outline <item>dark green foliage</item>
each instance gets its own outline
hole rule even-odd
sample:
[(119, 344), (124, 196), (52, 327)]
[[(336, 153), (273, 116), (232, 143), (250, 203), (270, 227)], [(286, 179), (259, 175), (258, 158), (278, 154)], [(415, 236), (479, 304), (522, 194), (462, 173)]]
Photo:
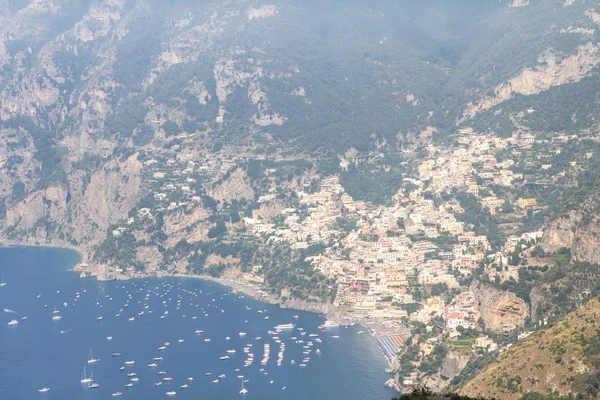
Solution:
[(455, 215), (458, 220), (472, 225), (474, 230), (477, 235), (486, 235), (492, 246), (497, 247), (503, 244), (506, 236), (499, 230), (497, 222), (488, 210), (482, 208), (477, 198), (473, 195), (469, 193), (465, 193), (461, 192), (456, 194), (456, 197), (459, 201), (461, 206), (465, 211), (464, 213)]
[(402, 182), (402, 174), (400, 170), (394, 169), (387, 171), (383, 169), (372, 169), (367, 165), (362, 164), (358, 167), (351, 165), (348, 170), (341, 173), (340, 178), (340, 182), (348, 193), (356, 200), (366, 200), (376, 204), (382, 204), (391, 200), (391, 197), (396, 193)]
[(226, 234), (227, 230), (227, 229), (224, 222), (222, 221), (218, 221), (216, 225), (214, 227), (210, 228), (208, 233), (208, 237), (212, 239), (224, 236)]
[(154, 133), (153, 128), (144, 123), (133, 136), (132, 141), (134, 146), (144, 146), (150, 143), (154, 137)]
[(117, 226), (111, 226), (108, 230), (107, 238), (97, 247), (94, 257), (98, 262), (103, 263), (110, 261), (122, 268), (127, 268), (131, 266), (139, 267), (136, 261), (136, 240), (134, 235), (128, 232), (126, 232), (117, 237), (112, 234), (112, 232)]
[(431, 290), (431, 296), (438, 296), (444, 294), (448, 292), (448, 288), (447, 283), (443, 282), (441, 283), (437, 283), (432, 285)]
[(162, 128), (165, 132), (166, 136), (169, 137), (167, 136), (177, 135), (181, 133), (181, 129), (179, 125), (176, 123), (172, 121), (168, 121), (162, 124)]
[(17, 181), (19, 182), (14, 183), (12, 190), (12, 197), (13, 201), (20, 201), (23, 197), (25, 194), (25, 186), (23, 182)]
[(431, 390), (427, 388), (423, 387), (414, 387), (410, 393), (406, 393), (391, 400), (485, 400), (485, 398), (479, 397), (475, 397), (477, 398), (467, 396), (450, 393), (448, 394), (436, 394)]

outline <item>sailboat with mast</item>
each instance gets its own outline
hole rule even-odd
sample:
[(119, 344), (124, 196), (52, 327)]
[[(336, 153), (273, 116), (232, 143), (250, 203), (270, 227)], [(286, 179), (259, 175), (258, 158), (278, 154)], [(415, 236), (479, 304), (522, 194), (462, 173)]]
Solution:
[(7, 284), (5, 281), (4, 283), (3, 274), (2, 275), (0, 285), (0, 287), (3, 287), (7, 285)]
[(97, 383), (93, 381), (93, 372), (90, 376), (90, 382), (88, 384), (88, 388), (91, 389), (96, 389), (100, 387), (101, 386)]
[(80, 382), (83, 384), (88, 384), (92, 382), (92, 380), (91, 376), (89, 377), (87, 377), (86, 371), (86, 367), (84, 366), (82, 375), (81, 380)]
[(241, 382), (242, 380), (241, 390), (238, 392), (241, 394), (247, 394), (248, 392), (248, 391), (244, 386), (244, 378), (242, 375)]
[(53, 313), (52, 320), (60, 320), (62, 318), (60, 314), (58, 309), (55, 306)]
[(88, 364), (92, 364), (97, 362), (98, 361), (100, 360), (95, 358), (94, 358), (92, 354), (92, 348), (90, 348), (90, 352), (88, 360)]

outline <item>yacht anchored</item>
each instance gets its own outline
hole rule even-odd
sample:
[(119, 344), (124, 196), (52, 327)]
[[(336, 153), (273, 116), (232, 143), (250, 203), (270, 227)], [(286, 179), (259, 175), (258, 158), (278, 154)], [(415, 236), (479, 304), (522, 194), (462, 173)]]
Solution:
[(99, 359), (93, 358), (92, 351), (92, 349), (90, 349), (90, 352), (88, 360), (88, 364), (97, 363), (95, 362), (99, 361)]
[[(2, 275), (0, 285), (0, 287), (3, 287), (7, 285), (7, 284), (5, 281), (4, 283), (3, 274)], [(46, 387), (45, 389), (47, 389)]]
[(90, 383), (92, 381), (91, 377), (87, 377), (86, 371), (86, 367), (84, 365), (82, 376), (80, 381), (82, 384), (86, 383)]
[(63, 317), (61, 317), (59, 312), (56, 308), (56, 306), (53, 312), (52, 320), (59, 320)]
[(43, 393), (45, 393), (49, 391), (50, 389), (47, 387), (45, 387), (41, 389), (38, 389), (38, 392)]
[(14, 319), (12, 320), (9, 322), (8, 321), (8, 326), (12, 326), (18, 324), (19, 322), (20, 321)]
[(241, 394), (247, 394), (248, 392), (248, 391), (244, 386), (244, 380), (242, 377), (242, 381), (241, 390), (238, 392)]

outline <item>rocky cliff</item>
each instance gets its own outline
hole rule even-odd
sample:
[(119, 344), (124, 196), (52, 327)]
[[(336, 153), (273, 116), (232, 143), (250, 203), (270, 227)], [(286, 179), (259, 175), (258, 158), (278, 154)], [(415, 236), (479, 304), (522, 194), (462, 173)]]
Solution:
[(460, 389), (458, 393), (470, 396), (503, 399), (519, 399), (524, 393), (533, 392), (544, 394), (551, 392), (562, 395), (578, 394), (592, 398), (597, 397), (597, 390), (591, 377), (598, 373), (594, 359), (597, 355), (598, 334), (593, 323), (600, 308), (599, 302), (595, 299), (570, 314), (550, 328), (536, 333), (516, 344), (499, 356), (498, 360), (491, 364)]
[(522, 326), (529, 315), (529, 307), (525, 301), (517, 296), (513, 293), (496, 289), (490, 286), (485, 285), (475, 279), (471, 285), (470, 290), (474, 293), (480, 314), (486, 329), (497, 331), (508, 330), (512, 330), (516, 327)]
[(540, 245), (543, 250), (549, 253), (556, 252), (562, 248), (566, 248), (570, 249), (573, 260), (578, 261), (586, 261), (592, 263), (600, 263), (600, 220), (597, 215), (598, 201), (595, 195), (591, 195), (581, 206), (580, 209), (566, 212), (561, 214), (548, 224), (545, 230), (543, 239)]

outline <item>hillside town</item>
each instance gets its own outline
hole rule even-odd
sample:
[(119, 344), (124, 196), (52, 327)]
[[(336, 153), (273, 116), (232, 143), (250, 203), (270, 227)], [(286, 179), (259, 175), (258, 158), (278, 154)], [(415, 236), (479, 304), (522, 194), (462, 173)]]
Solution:
[[(272, 168), (261, 168), (270, 185), (258, 187), (249, 181), (251, 156), (202, 153), (178, 153), (178, 146), (141, 156), (150, 195), (130, 218), (112, 230), (112, 239), (119, 241), (128, 233), (149, 242), (152, 236), (143, 232), (158, 221), (171, 224), (167, 229), (171, 248), (184, 237), (187, 244), (210, 239), (213, 224), (206, 220), (207, 197), (217, 202), (220, 213), (228, 207), (250, 201), (254, 206), (226, 224), (227, 237), (251, 238), (266, 247), (284, 243), (295, 253), (318, 246), (321, 250), (304, 260), (335, 286), (333, 303), (352, 322), (361, 322), (369, 327), (394, 370), (399, 371), (396, 387), (422, 383), (430, 375), (419, 368), (442, 341), (455, 341), (463, 351), (485, 353), (505, 350), (509, 344), (502, 335), (494, 339), (484, 333), (472, 334), (465, 341), (464, 332), (481, 332), (484, 327), (501, 335), (520, 330), (529, 314), (526, 303), (516, 297), (503, 306), (496, 304), (496, 311), (484, 310), (480, 295), (468, 285), (475, 270), (497, 283), (518, 280), (521, 264), (513, 257), (536, 245), (544, 233), (535, 229), (527, 230), (523, 222), (548, 209), (548, 204), (535, 197), (518, 196), (529, 186), (551, 186), (566, 178), (592, 155), (589, 151), (580, 159), (569, 159), (553, 166), (553, 159), (559, 158), (566, 143), (579, 144), (582, 138), (561, 136), (550, 140), (539, 139), (528, 133), (504, 137), (476, 134), (468, 128), (457, 133), (454, 146), (428, 144), (412, 173), (403, 177), (401, 187), (388, 204), (376, 206), (367, 201), (354, 199), (343, 189), (338, 176), (321, 177), (307, 169), (300, 183), (286, 186), (287, 196), (282, 195), (278, 160), (260, 156), (263, 166), (271, 162)], [(239, 285), (246, 285), (259, 296), (267, 291), (262, 265), (251, 263), (240, 272), (229, 272), (222, 276)], [(106, 279), (152, 273), (198, 273), (182, 263), (170, 271), (161, 265), (141, 271), (115, 263), (107, 263), (100, 275)], [(501, 216), (507, 220), (498, 236), (477, 226), (468, 217), (475, 212), (474, 208), (487, 215)], [(420, 356), (408, 365), (400, 366), (397, 354), (402, 354), (410, 337), (416, 338)], [(233, 190), (227, 190), (215, 183), (233, 182)], [(562, 165), (568, 166), (552, 176), (546, 172)], [(189, 215), (192, 222), (172, 222), (174, 214), (182, 221)], [(535, 174), (544, 170), (543, 182)], [(342, 159), (341, 166), (354, 161)], [(207, 263), (217, 259), (209, 255)], [(299, 160), (286, 160), (293, 164)]]

